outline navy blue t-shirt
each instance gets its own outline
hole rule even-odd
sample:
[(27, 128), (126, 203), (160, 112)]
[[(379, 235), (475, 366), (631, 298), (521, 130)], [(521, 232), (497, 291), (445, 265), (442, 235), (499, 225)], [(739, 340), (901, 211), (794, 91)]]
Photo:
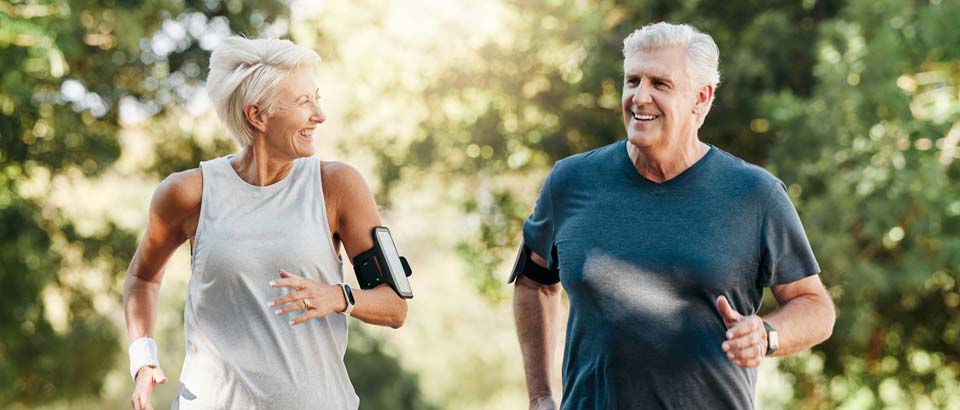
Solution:
[(524, 244), (546, 259), (551, 268), (558, 268), (561, 284), (568, 294), (570, 307), (564, 352), (562, 409), (674, 409), (706, 408), (753, 409), (757, 370), (737, 367), (720, 348), (727, 331), (714, 303), (718, 295), (725, 295), (737, 311), (747, 316), (759, 310), (764, 287), (789, 283), (820, 272), (796, 211), (780, 181), (762, 168), (747, 163), (715, 147), (689, 169), (660, 185), (642, 177), (630, 161), (625, 139), (607, 146), (558, 161), (545, 181), (534, 211), (524, 224)]

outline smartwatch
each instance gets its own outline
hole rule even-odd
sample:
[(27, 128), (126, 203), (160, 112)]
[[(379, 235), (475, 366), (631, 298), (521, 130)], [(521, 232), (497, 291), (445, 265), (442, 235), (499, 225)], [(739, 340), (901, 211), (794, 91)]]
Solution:
[(779, 347), (779, 340), (777, 331), (766, 321), (762, 321), (763, 325), (766, 331), (767, 339), (767, 344), (766, 355), (769, 356), (776, 352)]
[(372, 228), (374, 247), (356, 256), (353, 260), (353, 264), (361, 289), (371, 289), (385, 283), (389, 285), (402, 298), (408, 299), (413, 297), (412, 289), (407, 277), (413, 274), (405, 258), (399, 255), (389, 230), (381, 226)]
[(349, 317), (351, 313), (355, 306), (355, 299), (350, 286), (343, 282), (340, 286), (342, 290), (346, 302), (346, 306), (345, 310), (339, 313)]

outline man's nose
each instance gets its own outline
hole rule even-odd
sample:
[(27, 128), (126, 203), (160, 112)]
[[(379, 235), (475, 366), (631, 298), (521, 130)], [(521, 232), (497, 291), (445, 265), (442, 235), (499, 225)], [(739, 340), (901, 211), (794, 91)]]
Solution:
[(652, 102), (652, 98), (649, 87), (645, 83), (641, 83), (635, 90), (632, 98), (632, 102), (636, 105), (640, 106)]

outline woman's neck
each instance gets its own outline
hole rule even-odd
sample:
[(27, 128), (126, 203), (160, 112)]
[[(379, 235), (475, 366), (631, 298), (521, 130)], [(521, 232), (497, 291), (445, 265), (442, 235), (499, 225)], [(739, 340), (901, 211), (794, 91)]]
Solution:
[(260, 186), (267, 186), (282, 180), (292, 169), (293, 159), (276, 158), (276, 156), (270, 155), (268, 150), (262, 143), (262, 138), (256, 138), (253, 144), (244, 148), (239, 155), (235, 157), (231, 160), (231, 164), (239, 177), (251, 185)]

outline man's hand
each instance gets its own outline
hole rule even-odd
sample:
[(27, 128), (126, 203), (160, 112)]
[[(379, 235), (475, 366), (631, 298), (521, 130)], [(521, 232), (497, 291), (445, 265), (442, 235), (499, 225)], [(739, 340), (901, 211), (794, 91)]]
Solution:
[(151, 399), (152, 391), (157, 385), (166, 383), (167, 379), (163, 371), (158, 367), (145, 366), (138, 371), (136, 378), (136, 384), (134, 392), (131, 399), (132, 409), (137, 410), (153, 410)]
[(531, 399), (529, 409), (532, 410), (556, 410), (557, 406), (553, 399), (551, 395), (547, 395)]
[(767, 343), (766, 332), (760, 317), (756, 315), (744, 316), (735, 311), (724, 296), (719, 296), (716, 301), (717, 308), (727, 329), (726, 340), (722, 345), (722, 350), (727, 353), (728, 358), (740, 367), (749, 368), (757, 367), (766, 353)]

